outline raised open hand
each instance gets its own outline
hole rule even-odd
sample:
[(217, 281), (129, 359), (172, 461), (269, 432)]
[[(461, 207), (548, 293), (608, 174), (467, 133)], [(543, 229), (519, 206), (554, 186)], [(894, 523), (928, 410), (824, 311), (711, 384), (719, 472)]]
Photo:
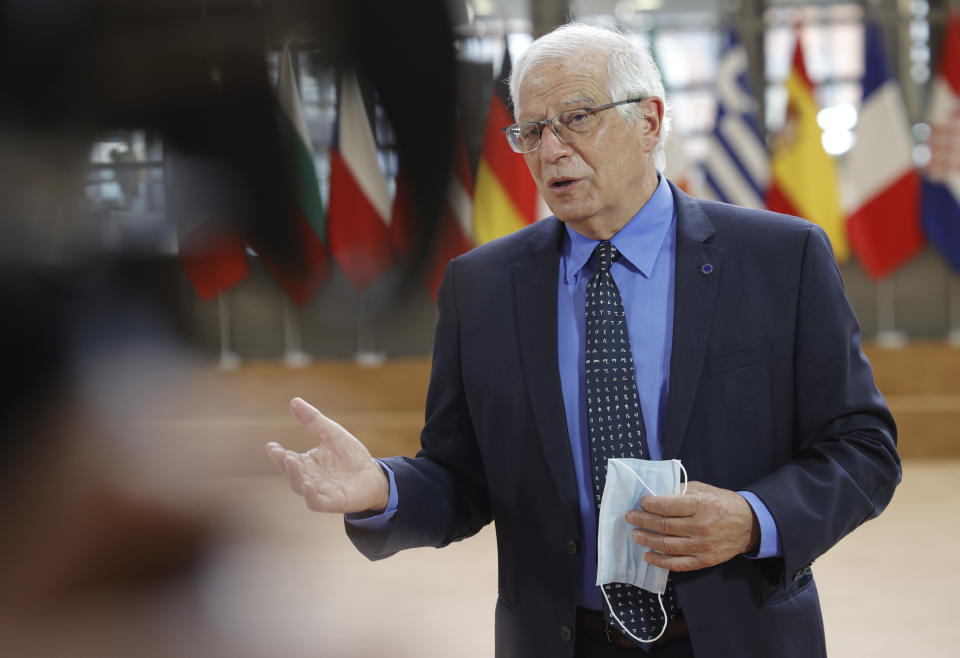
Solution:
[(290, 401), (290, 412), (317, 438), (317, 446), (304, 453), (298, 453), (284, 448), (276, 442), (266, 444), (267, 453), (287, 479), (293, 491), (304, 498), (308, 508), (317, 512), (352, 513), (368, 511), (380, 512), (387, 506), (389, 491), (389, 482), (381, 466), (374, 460), (365, 446), (344, 428), (324, 415), (314, 407), (298, 397)]

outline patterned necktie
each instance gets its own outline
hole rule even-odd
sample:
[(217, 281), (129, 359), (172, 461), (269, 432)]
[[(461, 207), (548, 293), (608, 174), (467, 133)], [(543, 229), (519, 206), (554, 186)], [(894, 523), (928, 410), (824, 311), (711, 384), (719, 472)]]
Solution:
[[(599, 510), (609, 458), (628, 457), (649, 459), (644, 422), (637, 392), (634, 366), (621, 296), (609, 269), (619, 253), (609, 241), (601, 241), (595, 250), (596, 270), (587, 284), (585, 300), (586, 322), (585, 377), (589, 443), (596, 509)], [(629, 584), (611, 583), (604, 586), (610, 606), (604, 605), (604, 617), (613, 628), (620, 629), (611, 616), (611, 606), (628, 630), (638, 637), (648, 639), (657, 635), (664, 624), (658, 596)], [(670, 620), (683, 616), (676, 601), (672, 579), (663, 596), (663, 604)]]

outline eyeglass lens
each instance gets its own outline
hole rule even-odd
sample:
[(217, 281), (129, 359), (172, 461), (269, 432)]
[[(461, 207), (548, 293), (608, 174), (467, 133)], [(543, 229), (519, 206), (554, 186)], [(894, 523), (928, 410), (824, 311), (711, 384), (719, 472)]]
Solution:
[(573, 141), (579, 137), (587, 135), (592, 130), (596, 117), (595, 113), (586, 109), (573, 109), (561, 113), (552, 119), (541, 122), (521, 122), (510, 127), (508, 134), (513, 148), (522, 152), (528, 152), (534, 150), (539, 146), (543, 130), (550, 124), (559, 138), (565, 142)]

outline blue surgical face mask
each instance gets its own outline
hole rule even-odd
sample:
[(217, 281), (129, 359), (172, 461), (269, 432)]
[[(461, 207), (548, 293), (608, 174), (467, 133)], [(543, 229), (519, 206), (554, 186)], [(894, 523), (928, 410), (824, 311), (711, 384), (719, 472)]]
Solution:
[[(640, 500), (647, 495), (675, 495), (681, 493), (681, 471), (684, 476), (683, 493), (686, 489), (686, 472), (679, 460), (654, 461), (630, 458), (614, 458), (608, 460), (607, 475), (598, 516), (598, 568), (596, 585), (600, 586), (614, 582), (631, 584), (661, 596), (665, 591), (669, 570), (649, 564), (642, 558), (649, 549), (631, 539), (630, 533), (634, 528), (624, 517), (629, 510), (641, 509)], [(634, 636), (620, 623), (631, 637), (642, 642), (650, 642), (656, 639), (645, 640)]]

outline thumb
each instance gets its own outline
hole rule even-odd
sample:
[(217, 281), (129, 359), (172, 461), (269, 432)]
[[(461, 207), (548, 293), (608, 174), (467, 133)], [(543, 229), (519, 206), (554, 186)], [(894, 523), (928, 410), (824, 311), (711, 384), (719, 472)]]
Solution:
[(290, 411), (294, 418), (314, 433), (321, 427), (326, 419), (318, 409), (299, 397), (294, 397), (290, 402), (289, 407)]
[(291, 400), (289, 407), (292, 415), (302, 424), (317, 438), (323, 440), (329, 440), (339, 436), (351, 436), (340, 425), (322, 413), (315, 407), (298, 396)]

